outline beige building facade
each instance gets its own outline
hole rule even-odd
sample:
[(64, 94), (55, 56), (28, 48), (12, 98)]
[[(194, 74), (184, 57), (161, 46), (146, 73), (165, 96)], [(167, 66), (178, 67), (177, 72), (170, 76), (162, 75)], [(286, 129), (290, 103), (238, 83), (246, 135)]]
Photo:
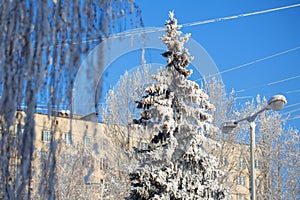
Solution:
[[(127, 129), (110, 126), (104, 124), (91, 121), (89, 117), (73, 116), (71, 121), (70, 113), (66, 111), (58, 112), (56, 117), (45, 114), (35, 113), (34, 118), (35, 123), (34, 126), (35, 133), (33, 154), (31, 161), (31, 175), (29, 187), (31, 188), (33, 199), (43, 199), (44, 194), (51, 184), (47, 181), (49, 177), (55, 174), (55, 183), (56, 193), (61, 197), (58, 199), (71, 199), (85, 195), (89, 195), (91, 199), (103, 199), (106, 189), (107, 191), (106, 177), (111, 175), (118, 176), (120, 175), (118, 164), (125, 160), (125, 154), (121, 153), (120, 148), (115, 147), (125, 143), (126, 137), (116, 139), (112, 139), (113, 131), (117, 131), (127, 136)], [(9, 128), (9, 140), (12, 144), (11, 147), (17, 147), (16, 137), (26, 131), (24, 126), (26, 115), (24, 111), (17, 111), (15, 124)], [(16, 148), (10, 148), (9, 169), (11, 177), (7, 178), (13, 180), (18, 172), (21, 160), (20, 154)], [(40, 188), (46, 188), (44, 192)]]
[[(40, 187), (44, 184), (45, 188), (49, 187), (45, 177), (49, 177), (53, 172), (56, 176), (56, 183), (57, 193), (61, 199), (71, 199), (75, 196), (86, 195), (90, 195), (91, 199), (105, 199), (105, 192), (114, 186), (109, 185), (108, 180), (117, 175), (119, 179), (125, 179), (124, 175), (127, 169), (125, 165), (129, 163), (128, 158), (124, 149), (130, 151), (135, 150), (145, 150), (149, 148), (149, 143), (151, 136), (150, 131), (133, 126), (123, 127), (112, 125), (108, 125), (91, 121), (89, 116), (73, 116), (71, 121), (70, 113), (66, 111), (61, 111), (54, 117), (39, 113), (35, 113), (34, 117), (35, 121), (35, 130), (34, 151), (32, 159), (30, 186), (33, 194), (39, 194), (36, 196), (43, 196)], [(246, 200), (250, 199), (249, 185), (249, 149), (247, 145), (222, 142), (221, 147), (218, 151), (213, 151), (224, 173), (221, 181), (229, 188), (230, 199), (235, 200)], [(16, 123), (10, 130), (14, 135), (18, 131), (24, 131), (24, 126), (25, 112), (18, 111), (16, 115)], [(11, 174), (15, 174), (19, 163), (17, 151), (12, 149), (10, 163)], [(257, 173), (259, 178), (259, 162), (256, 161)], [(52, 167), (49, 165), (55, 160), (56, 166)]]
[[(250, 149), (248, 144), (239, 144), (230, 142), (220, 141), (220, 146), (217, 151), (213, 152), (217, 158), (219, 163), (220, 168), (224, 171), (224, 174), (221, 181), (224, 185), (226, 185), (229, 190), (228, 192), (231, 200), (250, 200), (250, 186), (251, 182), (250, 177)], [(261, 169), (259, 152), (257, 149), (256, 153), (255, 166), (256, 178), (257, 176), (256, 185), (258, 186), (257, 190), (263, 190), (262, 186), (258, 183), (262, 180), (260, 168)]]

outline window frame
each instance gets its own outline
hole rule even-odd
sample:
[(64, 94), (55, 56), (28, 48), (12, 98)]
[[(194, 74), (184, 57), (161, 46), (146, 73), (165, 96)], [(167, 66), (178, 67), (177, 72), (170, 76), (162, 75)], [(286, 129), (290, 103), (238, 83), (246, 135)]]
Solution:
[(90, 168), (94, 166), (94, 161), (95, 161), (93, 157), (90, 155), (86, 155), (88, 156), (84, 156), (83, 161), (83, 167), (88, 168)]
[(142, 150), (147, 150), (149, 146), (149, 144), (145, 142), (141, 141), (138, 141), (137, 144), (137, 149)]
[(254, 161), (254, 165), (255, 169), (261, 169), (262, 166), (261, 165), (262, 162), (259, 160), (255, 159)]
[(246, 167), (246, 163), (244, 158), (240, 157), (238, 159), (238, 169), (245, 169)]
[(244, 186), (246, 186), (246, 180), (245, 176), (237, 176), (237, 185)]
[(69, 146), (73, 145), (72, 133), (70, 132), (68, 132), (64, 134), (64, 138), (65, 144)]
[(108, 144), (108, 139), (104, 138), (102, 138), (101, 141), (101, 150), (106, 150), (106, 148)]
[(228, 160), (227, 156), (222, 156), (222, 164), (223, 166), (227, 166), (229, 163), (228, 164)]
[(53, 131), (49, 130), (42, 130), (41, 137), (41, 142), (48, 143), (51, 141), (51, 136), (53, 133)]
[[(84, 136), (84, 146), (86, 147), (90, 147), (91, 145), (91, 137), (87, 136)], [(88, 142), (87, 143), (87, 141), (88, 141)]]
[(245, 200), (245, 195), (241, 194), (237, 194), (237, 200)]
[(108, 163), (106, 158), (100, 158), (99, 161), (99, 169), (103, 171), (107, 170), (108, 168)]

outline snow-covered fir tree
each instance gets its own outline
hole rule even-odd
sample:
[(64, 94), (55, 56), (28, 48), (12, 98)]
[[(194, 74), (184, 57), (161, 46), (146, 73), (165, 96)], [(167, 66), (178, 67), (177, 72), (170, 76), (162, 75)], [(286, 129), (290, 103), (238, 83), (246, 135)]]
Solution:
[(225, 199), (226, 194), (225, 190), (218, 181), (218, 178), (221, 173), (217, 168), (216, 158), (205, 151), (208, 148), (213, 148), (218, 145), (206, 136), (209, 130), (214, 128), (211, 124), (212, 119), (211, 113), (215, 108), (209, 101), (209, 97), (199, 86), (196, 82), (187, 79), (193, 71), (186, 69), (192, 59), (184, 45), (188, 40), (191, 34), (187, 34), (181, 37), (180, 27), (174, 17), (174, 13), (170, 11), (169, 18), (165, 23), (166, 33), (161, 39), (168, 47), (168, 51), (162, 54), (167, 60), (167, 64), (164, 70), (154, 76), (155, 83), (145, 89), (145, 95), (140, 100), (136, 102), (138, 108), (142, 109), (139, 119), (134, 119), (134, 124), (139, 127), (143, 127), (151, 132), (152, 138), (148, 149), (138, 153), (142, 163), (139, 168), (130, 174), (131, 184), (131, 192), (128, 199), (134, 199), (138, 200), (149, 199)]

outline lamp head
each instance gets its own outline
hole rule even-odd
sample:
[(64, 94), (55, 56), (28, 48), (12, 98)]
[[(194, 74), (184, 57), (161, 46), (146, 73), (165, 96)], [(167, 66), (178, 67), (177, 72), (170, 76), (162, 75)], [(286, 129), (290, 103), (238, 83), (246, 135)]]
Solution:
[(229, 121), (231, 122), (226, 122), (222, 124), (222, 131), (223, 133), (230, 134), (233, 130), (233, 129), (237, 127), (237, 123), (233, 121)]
[(282, 109), (287, 102), (286, 98), (284, 97), (286, 96), (280, 95), (274, 95), (268, 102), (268, 106), (266, 107), (275, 111), (278, 111)]

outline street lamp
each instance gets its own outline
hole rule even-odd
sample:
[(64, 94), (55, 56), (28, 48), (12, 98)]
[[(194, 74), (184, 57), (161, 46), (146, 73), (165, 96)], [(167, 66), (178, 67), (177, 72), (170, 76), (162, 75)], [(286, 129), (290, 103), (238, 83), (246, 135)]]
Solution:
[(271, 110), (278, 111), (282, 109), (287, 102), (285, 96), (281, 95), (275, 95), (269, 100), (267, 106), (253, 114), (245, 118), (239, 120), (226, 122), (222, 125), (222, 132), (224, 133), (228, 133), (228, 134), (232, 132), (234, 128), (236, 128), (238, 123), (244, 121), (248, 121), (250, 124), (250, 148), (251, 174), (250, 178), (251, 182), (251, 200), (256, 200), (255, 175), (254, 152), (255, 150), (255, 123), (254, 121), (259, 114), (267, 110)]

